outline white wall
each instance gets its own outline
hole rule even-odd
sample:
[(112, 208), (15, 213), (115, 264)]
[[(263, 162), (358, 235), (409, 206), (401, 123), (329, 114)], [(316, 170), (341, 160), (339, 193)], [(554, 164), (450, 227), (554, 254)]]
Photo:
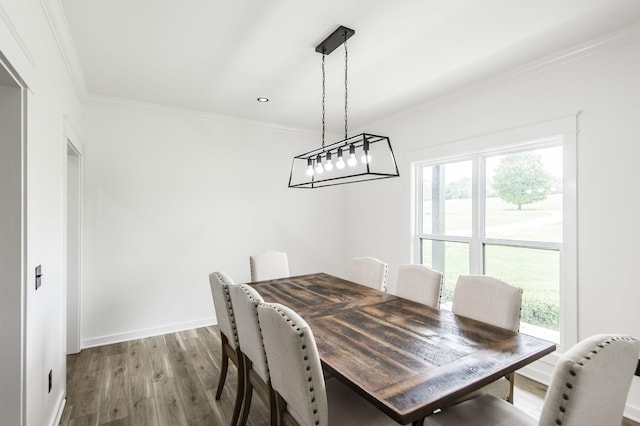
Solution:
[[(0, 49), (30, 88), (27, 104), (27, 219), (26, 298), (23, 302), (26, 309), (26, 349), (22, 377), (25, 388), (25, 424), (36, 426), (53, 424), (64, 397), (66, 377), (63, 284), (63, 168), (66, 146), (63, 136), (63, 115), (76, 124), (81, 122), (81, 105), (77, 97), (40, 2), (33, 0), (3, 0), (0, 6)], [(42, 287), (35, 292), (33, 273), (36, 265), (42, 265), (44, 275)], [(19, 394), (21, 389), (2, 381), (2, 393)], [(48, 394), (48, 371), (53, 369), (53, 390)]]
[(136, 104), (94, 101), (86, 109), (84, 149), (84, 234), (83, 347), (213, 323), (214, 314), (208, 279), (208, 273), (218, 270), (226, 272), (237, 282), (249, 282), (249, 255), (267, 250), (287, 251), (292, 275), (323, 271), (342, 274), (342, 192), (340, 188), (308, 190), (287, 188), (292, 157), (319, 145), (318, 134), (279, 128), (241, 120), (171, 110)]
[[(626, 333), (640, 338), (640, 311), (637, 306), (640, 295), (640, 288), (635, 277), (640, 229), (637, 223), (640, 207), (636, 194), (640, 175), (638, 164), (640, 153), (640, 35), (636, 31), (635, 40), (545, 71), (495, 84), (441, 104), (424, 107), (376, 124), (369, 131), (390, 136), (401, 163), (401, 179), (350, 187), (345, 192), (347, 221), (352, 225), (345, 229), (346, 259), (358, 255), (373, 255), (391, 263), (390, 277), (394, 288), (398, 264), (411, 262), (410, 245), (411, 223), (409, 162), (410, 152), (422, 148), (461, 140), (543, 121), (580, 111), (578, 143), (578, 332), (580, 339), (602, 332)], [(640, 420), (640, 378), (635, 377), (627, 408), (627, 415)]]

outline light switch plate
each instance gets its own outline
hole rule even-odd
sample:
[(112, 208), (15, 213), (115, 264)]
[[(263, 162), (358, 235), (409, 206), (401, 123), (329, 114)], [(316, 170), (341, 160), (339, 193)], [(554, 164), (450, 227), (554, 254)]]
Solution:
[(35, 286), (36, 290), (39, 289), (42, 283), (41, 280), (42, 274), (41, 269), (41, 265), (38, 265), (35, 269)]

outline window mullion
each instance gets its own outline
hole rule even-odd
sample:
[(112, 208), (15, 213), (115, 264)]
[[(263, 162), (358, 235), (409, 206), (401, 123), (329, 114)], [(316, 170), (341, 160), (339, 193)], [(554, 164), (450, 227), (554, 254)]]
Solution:
[(417, 215), (415, 223), (418, 238), (415, 239), (415, 255), (418, 259), (414, 259), (416, 263), (421, 264), (423, 263), (423, 259), (422, 244), (420, 236), (424, 231), (424, 223), (423, 225), (424, 217), (424, 167), (417, 167), (417, 181), (415, 198), (417, 201)]
[(483, 158), (479, 155), (474, 155), (472, 162), (472, 172), (474, 177), (472, 180), (472, 236), (469, 249), (470, 258), (469, 261), (469, 269), (470, 273), (483, 273), (483, 253), (481, 241), (484, 234), (484, 163)]

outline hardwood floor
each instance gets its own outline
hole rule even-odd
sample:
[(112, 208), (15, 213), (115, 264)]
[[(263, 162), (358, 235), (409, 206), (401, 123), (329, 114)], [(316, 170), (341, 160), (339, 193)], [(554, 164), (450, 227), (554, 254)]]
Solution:
[[(220, 400), (215, 401), (215, 393), (220, 365), (220, 340), (218, 327), (205, 327), (192, 330), (82, 350), (80, 354), (67, 356), (67, 400), (60, 424), (65, 426), (90, 425), (132, 426), (197, 425), (228, 425), (231, 419), (237, 379), (235, 366), (230, 365), (224, 390)], [(535, 417), (539, 416), (546, 387), (520, 376), (516, 376), (515, 405)], [(267, 410), (258, 397), (254, 398), (248, 420), (250, 426), (268, 426)], [(623, 426), (640, 426), (636, 423), (625, 420)]]

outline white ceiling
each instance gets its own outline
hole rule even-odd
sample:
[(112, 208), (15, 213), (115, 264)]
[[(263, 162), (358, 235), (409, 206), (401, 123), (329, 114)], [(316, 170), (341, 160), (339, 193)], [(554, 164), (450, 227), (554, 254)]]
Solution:
[[(93, 95), (122, 98), (313, 129), (320, 129), (321, 56), (314, 51), (315, 46), (341, 24), (357, 32), (349, 41), (349, 127), (358, 127), (399, 111), (436, 99), (461, 88), (640, 21), (640, 0), (338, 0), (305, 1), (298, 0), (61, 0), (89, 93)], [(327, 125), (337, 132), (343, 127), (344, 50), (340, 48), (327, 57)], [(260, 95), (272, 100), (264, 105), (255, 101)]]

